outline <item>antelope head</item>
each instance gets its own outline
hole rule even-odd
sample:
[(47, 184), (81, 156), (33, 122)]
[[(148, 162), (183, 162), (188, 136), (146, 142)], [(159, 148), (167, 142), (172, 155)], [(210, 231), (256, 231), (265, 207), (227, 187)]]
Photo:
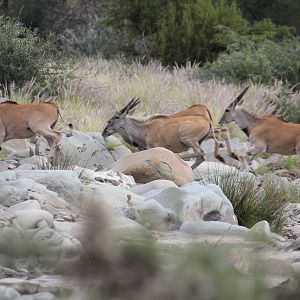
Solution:
[(219, 125), (222, 125), (227, 124), (235, 120), (236, 118), (236, 107), (237, 105), (241, 105), (243, 101), (243, 97), (249, 88), (249, 86), (243, 90), (243, 91), (225, 110), (219, 122)]
[(115, 113), (115, 114), (108, 122), (101, 135), (105, 138), (117, 132), (121, 129), (125, 129), (125, 119), (128, 113), (133, 112), (135, 108), (141, 101), (139, 98), (133, 98), (127, 105), (118, 112)]

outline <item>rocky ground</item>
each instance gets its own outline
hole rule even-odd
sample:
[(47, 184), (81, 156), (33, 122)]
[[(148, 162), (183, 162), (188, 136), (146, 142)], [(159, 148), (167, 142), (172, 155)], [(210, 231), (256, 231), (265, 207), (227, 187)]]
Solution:
[[(133, 154), (114, 137), (104, 141), (100, 133), (84, 133), (75, 131), (63, 138), (60, 157), (56, 158), (51, 167), (46, 157), (48, 147), (42, 137), (34, 141), (16, 140), (4, 143), (0, 168), (0, 299), (48, 300), (53, 299), (86, 299), (82, 293), (82, 280), (74, 276), (66, 276), (66, 269), (81, 263), (91, 239), (89, 219), (91, 208), (94, 214), (101, 217), (97, 222), (106, 226), (109, 237), (116, 242), (126, 242), (138, 240), (145, 236), (152, 239), (158, 247), (165, 253), (174, 248), (187, 249), (193, 245), (200, 248), (205, 245), (230, 249), (229, 254), (232, 265), (243, 274), (251, 275), (252, 256), (256, 263), (265, 266), (265, 278), (269, 286), (273, 287), (293, 281), (295, 274), (300, 273), (300, 206), (297, 199), (284, 208), (285, 225), (282, 236), (271, 232), (268, 222), (262, 221), (256, 224), (251, 229), (239, 225), (232, 205), (219, 186), (204, 181), (206, 177), (214, 172), (219, 176), (235, 171), (234, 162), (227, 158), (231, 167), (213, 161), (213, 141), (205, 142), (204, 148), (208, 155), (210, 162), (205, 162), (192, 172), (191, 168), (170, 151), (160, 148), (153, 149)], [(283, 181), (289, 184), (300, 185), (300, 181), (295, 177), (285, 178), (273, 174), (274, 180)], [(248, 145), (233, 139), (233, 147), (239, 151), (247, 149)], [(269, 159), (259, 159), (256, 163), (258, 168), (271, 163)], [(93, 236), (105, 241), (101, 230), (93, 230)], [(95, 278), (86, 278), (89, 286), (99, 284)], [(241, 176), (254, 177), (252, 173), (243, 170)]]

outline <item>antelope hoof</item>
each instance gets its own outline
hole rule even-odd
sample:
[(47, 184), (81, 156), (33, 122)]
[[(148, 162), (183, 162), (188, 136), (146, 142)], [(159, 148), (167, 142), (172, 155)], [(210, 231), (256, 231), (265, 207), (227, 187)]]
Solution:
[(216, 158), (217, 159), (223, 163), (225, 163), (225, 159), (220, 155), (216, 156)]
[(230, 157), (231, 157), (236, 160), (239, 160), (239, 158), (233, 151), (230, 155)]

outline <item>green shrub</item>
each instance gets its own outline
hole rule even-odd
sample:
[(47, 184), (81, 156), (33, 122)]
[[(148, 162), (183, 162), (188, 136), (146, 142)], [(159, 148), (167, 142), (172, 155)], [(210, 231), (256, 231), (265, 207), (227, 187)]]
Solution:
[(22, 86), (25, 82), (30, 81), (33, 77), (37, 83), (42, 86), (46, 85), (48, 80), (50, 80), (57, 75), (57, 63), (52, 62), (51, 66), (47, 63), (47, 59), (51, 56), (50, 52), (51, 44), (40, 39), (36, 32), (31, 31), (22, 26), (19, 22), (15, 22), (11, 19), (1, 16), (0, 21), (0, 84), (9, 84), (13, 82), (18, 86)]
[(212, 78), (212, 77), (230, 82), (237, 83), (241, 81), (252, 80), (253, 82), (257, 82), (265, 84), (273, 84), (275, 80), (282, 80), (282, 81), (293, 85), (299, 83), (300, 77), (300, 38), (295, 38), (277, 42), (266, 40), (260, 43), (256, 43), (250, 40), (244, 46), (237, 50), (233, 47), (228, 51), (230, 52), (220, 54), (217, 60), (211, 63), (207, 64), (198, 76), (204, 76), (207, 78)]
[(122, 53), (129, 53), (134, 46), (131, 41), (128, 40), (111, 26), (105, 24), (104, 17), (96, 15), (90, 15), (86, 17), (85, 23), (66, 29), (61, 35), (64, 44), (73, 55), (78, 56), (82, 55), (91, 56), (95, 56), (99, 53), (106, 58), (112, 58)]
[(249, 228), (261, 220), (265, 220), (269, 222), (273, 231), (280, 232), (282, 225), (282, 210), (284, 205), (289, 202), (295, 202), (295, 199), (300, 199), (300, 189), (283, 183), (279, 184), (266, 175), (260, 181), (260, 189), (258, 186), (257, 177), (242, 176), (238, 171), (227, 174), (217, 173), (209, 175), (208, 178), (203, 178), (201, 181), (205, 183), (209, 182), (219, 185), (222, 189), (227, 198), (231, 201), (238, 219), (239, 224)]
[(47, 19), (48, 11), (56, 4), (57, 0), (15, 0), (12, 7), (8, 8), (7, 14), (13, 17), (18, 17), (19, 21), (23, 23), (26, 27), (31, 28), (39, 28), (44, 29), (47, 24)]
[[(287, 89), (283, 89), (274, 101), (274, 102), (277, 106), (280, 112), (284, 117), (287, 121), (300, 124), (300, 102), (294, 101), (293, 101), (292, 97), (292, 93), (291, 91)], [(300, 88), (300, 86), (297, 87)]]
[(203, 61), (214, 59), (216, 55), (225, 49), (227, 45), (226, 40), (219, 40), (219, 30), (218, 25), (223, 25), (241, 34), (246, 32), (247, 25), (240, 12), (234, 2), (228, 4), (223, 0), (214, 1), (210, 0), (180, 1), (182, 0), (163, 1), (159, 0), (150, 1), (144, 0), (140, 1), (128, 0), (112, 0), (108, 11), (109, 17), (108, 23), (123, 33), (128, 39), (134, 41), (135, 49), (131, 53), (160, 59), (164, 65), (172, 64), (176, 63), (181, 64), (185, 64), (187, 60), (194, 61)]

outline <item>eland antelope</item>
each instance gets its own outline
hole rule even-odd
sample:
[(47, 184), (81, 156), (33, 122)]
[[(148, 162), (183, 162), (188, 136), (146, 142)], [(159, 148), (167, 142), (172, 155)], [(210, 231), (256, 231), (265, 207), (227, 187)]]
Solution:
[[(55, 153), (61, 140), (61, 133), (54, 130), (56, 124), (59, 116), (61, 117), (60, 111), (58, 105), (51, 103), (41, 103), (21, 104), (11, 101), (6, 101), (1, 103), (0, 104), (0, 147), (3, 142), (13, 139), (24, 139), (32, 137), (38, 134), (43, 136), (46, 140), (51, 148), (49, 153), (49, 157), (52, 157)], [(71, 129), (72, 125), (68, 124)]]
[[(300, 124), (293, 124), (287, 122), (280, 117), (271, 115), (267, 116), (258, 117), (242, 108), (241, 105), (243, 101), (243, 95), (234, 101), (226, 108), (224, 113), (219, 122), (220, 125), (229, 123), (233, 121), (237, 123), (241, 130), (243, 130), (248, 137), (250, 142), (253, 145), (246, 154), (250, 155), (250, 159), (253, 159), (258, 153), (263, 152), (275, 153), (283, 155), (292, 155), (297, 154), (300, 158)], [(245, 91), (249, 88), (247, 87)]]
[(179, 156), (183, 159), (192, 158), (196, 157), (196, 161), (191, 168), (197, 167), (204, 159), (204, 151), (200, 148), (201, 143), (207, 136), (211, 130), (212, 126), (211, 118), (201, 115), (185, 116), (177, 118), (170, 118), (166, 116), (155, 116), (145, 119), (140, 119), (127, 116), (140, 103), (141, 99), (132, 99), (127, 105), (113, 116), (108, 122), (102, 134), (104, 138), (117, 132), (121, 135), (126, 142), (137, 147), (141, 150), (144, 150), (155, 147), (163, 147), (176, 153), (180, 153), (192, 147), (194, 153), (186, 153)]
[[(228, 130), (225, 128), (213, 128), (213, 125), (207, 137), (208, 138), (214, 138), (215, 142), (215, 158), (223, 162), (225, 162), (224, 158), (220, 155), (220, 150), (221, 142), (220, 144), (221, 137), (223, 137), (225, 142), (228, 155), (229, 156), (233, 158), (238, 160), (238, 157), (234, 152), (231, 145), (230, 140), (230, 136)], [(210, 119), (212, 123), (214, 121), (213, 120), (210, 112), (207, 106), (203, 104), (196, 104), (182, 111), (177, 112), (172, 114), (164, 115), (155, 115), (151, 118), (167, 117), (172, 118), (176, 118), (190, 116), (196, 116), (196, 115), (200, 116), (204, 116)]]

